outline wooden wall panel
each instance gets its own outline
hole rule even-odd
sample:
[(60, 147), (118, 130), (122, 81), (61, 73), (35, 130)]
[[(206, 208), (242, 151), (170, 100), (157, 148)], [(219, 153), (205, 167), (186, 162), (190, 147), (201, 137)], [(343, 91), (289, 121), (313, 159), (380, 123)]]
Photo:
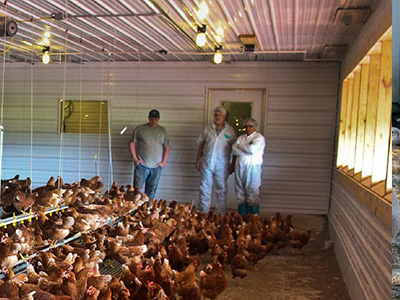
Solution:
[(332, 198), (331, 207), (329, 215), (331, 236), (335, 243), (335, 251), (350, 295), (352, 299), (390, 299), (391, 291), (390, 277), (391, 275), (391, 237), (390, 228), (377, 218), (356, 198), (339, 182), (333, 180)]
[[(390, 299), (391, 291), (390, 279), (391, 261), (391, 236), (387, 218), (383, 222), (379, 214), (381, 207), (374, 206), (368, 195), (372, 195), (355, 181), (352, 190), (334, 178), (332, 185), (329, 215), (330, 234), (334, 244), (334, 249), (351, 299)], [(372, 164), (374, 152), (377, 108), (380, 63), (379, 54), (370, 54), (368, 70), (364, 68), (366, 62), (361, 62), (365, 56), (392, 24), (392, 2), (397, 5), (399, 1), (382, 0), (374, 10), (358, 36), (352, 43), (349, 51), (341, 65), (340, 82), (342, 92), (346, 90), (344, 81), (360, 62), (362, 65), (358, 126), (359, 132), (368, 132), (364, 139), (358, 138), (356, 144), (356, 166), (362, 161), (362, 176), (355, 176), (355, 180), (361, 179), (367, 181), (372, 176)], [(336, 122), (336, 132), (340, 134), (339, 143), (339, 151), (343, 151), (344, 145), (342, 139), (343, 131), (339, 132), (339, 124)], [(338, 103), (337, 120), (343, 120), (343, 113), (339, 119), (340, 106), (346, 106), (346, 96), (342, 95), (342, 103)], [(338, 165), (346, 166), (348, 161), (345, 157), (338, 157)], [(368, 107), (366, 113), (364, 107), (366, 93), (368, 100)], [(368, 90), (363, 89), (366, 78), (369, 82)], [(391, 214), (389, 204), (385, 217)], [(333, 171), (334, 177), (337, 173), (335, 167)], [(398, 18), (393, 18), (393, 22), (398, 22)], [(377, 199), (380, 203), (384, 204), (381, 199)], [(354, 171), (359, 173), (359, 168)], [(342, 123), (340, 129), (343, 129)], [(335, 150), (337, 145), (335, 141)]]

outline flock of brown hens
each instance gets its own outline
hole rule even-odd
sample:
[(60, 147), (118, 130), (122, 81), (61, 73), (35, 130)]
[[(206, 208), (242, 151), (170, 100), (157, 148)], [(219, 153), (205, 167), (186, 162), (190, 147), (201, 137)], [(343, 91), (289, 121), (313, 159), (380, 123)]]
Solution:
[[(294, 248), (301, 249), (310, 240), (311, 230), (299, 234), (293, 227), (291, 214), (284, 219), (278, 212), (274, 217), (264, 219), (257, 215), (242, 216), (230, 212), (223, 217), (211, 212), (207, 214), (199, 212), (193, 207), (163, 200), (149, 200), (144, 194), (136, 194), (131, 186), (113, 186), (102, 196), (100, 191), (103, 186), (98, 177), (68, 185), (51, 177), (47, 185), (31, 191), (29, 178), (23, 181), (16, 177), (2, 182), (2, 196), (0, 202), (6, 212), (34, 210), (38, 216), (22, 224), (1, 228), (0, 261), (4, 276), (0, 286), (0, 299), (20, 300), (115, 299), (171, 299), (198, 300), (203, 296), (210, 299), (216, 299), (228, 285), (224, 270), (229, 263), (233, 277), (245, 278), (251, 265), (257, 270), (257, 263), (273, 250), (279, 251), (289, 243)], [(107, 265), (115, 261), (122, 265), (122, 273), (119, 278), (100, 274), (99, 265)], [(19, 260), (30, 255), (25, 274), (14, 275), (12, 268)], [(80, 231), (80, 239), (57, 247), (47, 247)], [(44, 215), (43, 211), (61, 204), (69, 205), (68, 209), (61, 213)], [(110, 225), (110, 216), (117, 221)], [(201, 264), (206, 263), (204, 268), (198, 272)]]

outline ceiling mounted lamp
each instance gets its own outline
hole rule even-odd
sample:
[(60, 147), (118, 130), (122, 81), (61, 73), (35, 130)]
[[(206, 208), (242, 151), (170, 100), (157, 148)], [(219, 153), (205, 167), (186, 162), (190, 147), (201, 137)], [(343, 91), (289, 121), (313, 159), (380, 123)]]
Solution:
[(206, 25), (198, 25), (197, 30), (196, 42), (197, 46), (202, 47), (205, 45), (206, 41), (206, 34), (205, 36), (206, 29)]
[(215, 48), (214, 59), (214, 63), (217, 64), (221, 64), (223, 59), (222, 53), (219, 51), (222, 50), (222, 46), (218, 46), (216, 47)]
[(50, 51), (50, 47), (48, 46), (43, 48), (43, 53), (42, 60), (43, 64), (48, 64), (50, 61), (50, 57), (49, 53)]

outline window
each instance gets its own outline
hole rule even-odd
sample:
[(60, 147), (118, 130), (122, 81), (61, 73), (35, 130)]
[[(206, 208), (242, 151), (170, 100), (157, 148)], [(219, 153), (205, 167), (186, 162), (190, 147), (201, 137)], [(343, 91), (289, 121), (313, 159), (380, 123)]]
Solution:
[(251, 117), (252, 113), (252, 102), (222, 102), (222, 106), (227, 110), (227, 120), (226, 118), (227, 123), (231, 125), (234, 129), (237, 136), (239, 136), (243, 134), (245, 130), (243, 128), (243, 123), (246, 119)]
[(391, 116), (392, 82), (392, 33), (390, 28), (373, 47), (344, 81), (342, 87), (340, 123), (337, 163), (337, 168), (344, 173), (387, 200), (391, 201), (392, 180), (391, 175)]
[(85, 100), (86, 101), (74, 100), (65, 100), (67, 101), (60, 100), (60, 132), (67, 133), (97, 134), (108, 134), (108, 112), (107, 101)]

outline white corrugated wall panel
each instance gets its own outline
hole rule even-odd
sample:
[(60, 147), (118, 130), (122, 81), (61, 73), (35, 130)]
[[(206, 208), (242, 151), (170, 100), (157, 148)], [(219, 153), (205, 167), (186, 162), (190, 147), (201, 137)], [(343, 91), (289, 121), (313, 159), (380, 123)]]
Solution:
[[(265, 157), (261, 205), (263, 211), (286, 211), (324, 214), (328, 206), (329, 180), (329, 169), (331, 164), (333, 125), (339, 68), (337, 63), (242, 63), (225, 64), (217, 66), (207, 63), (105, 63), (67, 64), (65, 94), (67, 100), (79, 100), (81, 84), (80, 75), (82, 70), (82, 100), (110, 100), (110, 107), (113, 171), (113, 179), (119, 184), (130, 184), (132, 179), (132, 163), (127, 144), (136, 125), (147, 122), (148, 111), (154, 107), (161, 111), (160, 124), (166, 127), (171, 139), (171, 155), (160, 181), (157, 197), (188, 202), (198, 198), (199, 175), (194, 166), (197, 148), (196, 141), (204, 126), (207, 88), (266, 88), (266, 119), (264, 131), (267, 142)], [(36, 185), (45, 183), (51, 175), (58, 175), (60, 156), (61, 135), (57, 133), (58, 119), (58, 102), (64, 95), (64, 70), (62, 65), (35, 65), (33, 80), (33, 181)], [(31, 93), (30, 65), (15, 64), (7, 65), (6, 92), (4, 107), (6, 131), (5, 138), (5, 177), (10, 177), (20, 172), (22, 176), (30, 176), (31, 165), (30, 118)], [(93, 156), (97, 154), (99, 141), (97, 135), (82, 135), (81, 146), (81, 160), (79, 165), (79, 142), (78, 135), (64, 134), (62, 151), (63, 171), (67, 182), (78, 181), (78, 170), (80, 164), (81, 176), (92, 177), (99, 166), (104, 183), (109, 183), (108, 148), (108, 135), (100, 136), (101, 162), (96, 161)], [(128, 129), (123, 136), (118, 133), (127, 124)]]

